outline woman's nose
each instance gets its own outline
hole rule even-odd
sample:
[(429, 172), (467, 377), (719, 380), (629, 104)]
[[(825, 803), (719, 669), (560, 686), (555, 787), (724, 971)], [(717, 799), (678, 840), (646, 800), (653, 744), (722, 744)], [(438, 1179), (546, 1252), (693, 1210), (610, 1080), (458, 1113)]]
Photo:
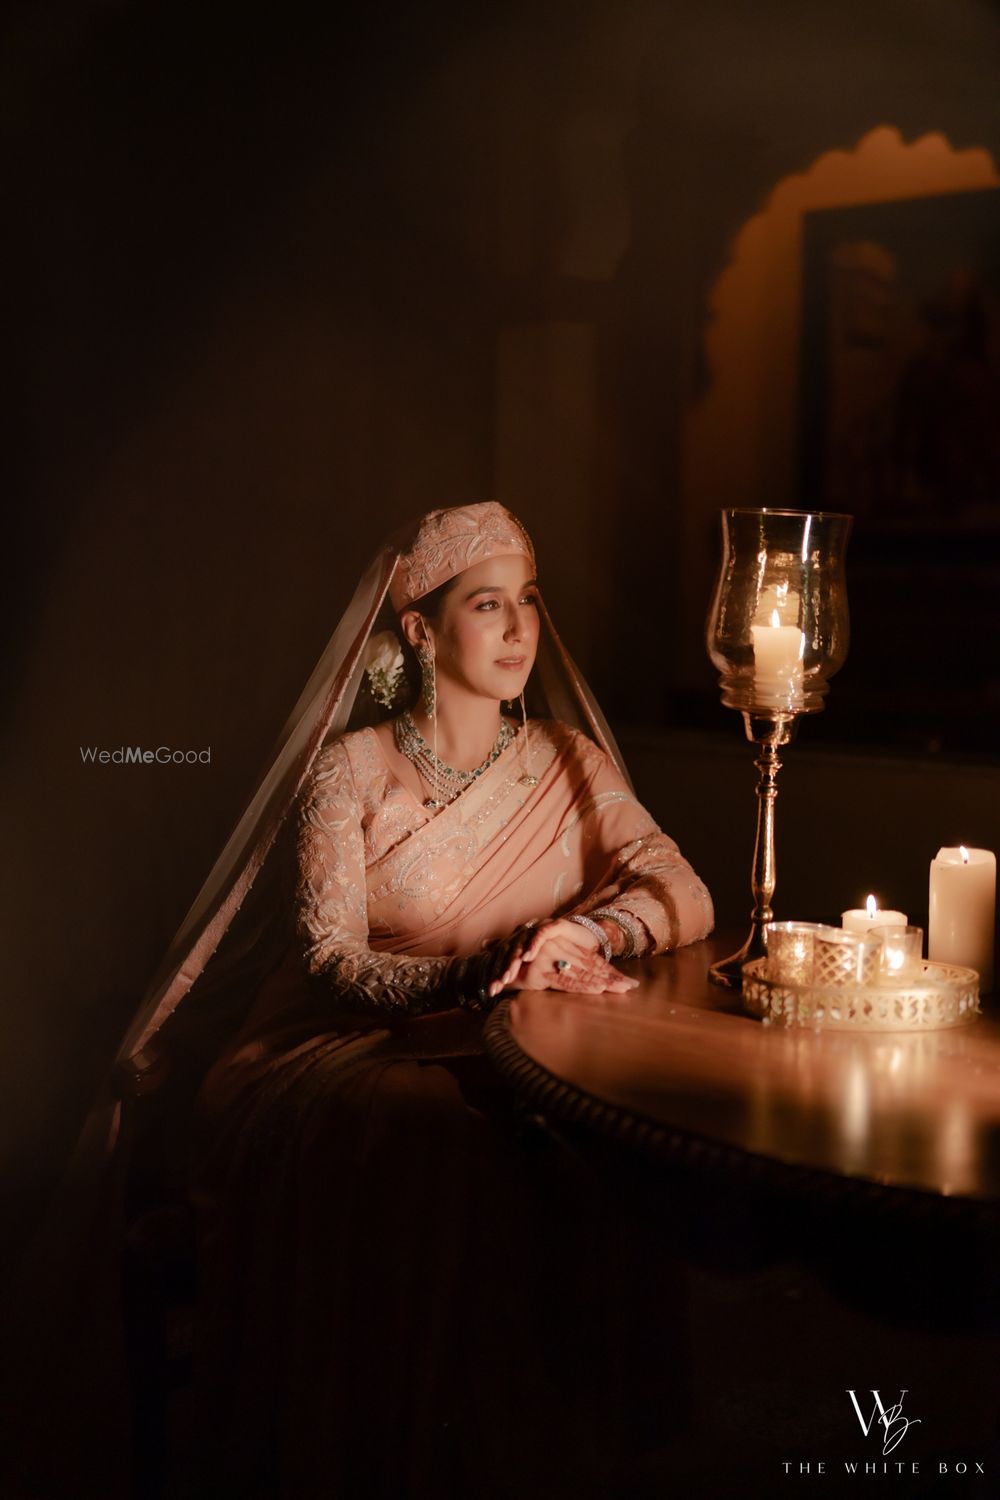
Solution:
[(504, 635), (504, 639), (508, 641), (512, 641), (520, 639), (521, 633), (521, 623), (517, 610), (512, 610), (508, 614)]

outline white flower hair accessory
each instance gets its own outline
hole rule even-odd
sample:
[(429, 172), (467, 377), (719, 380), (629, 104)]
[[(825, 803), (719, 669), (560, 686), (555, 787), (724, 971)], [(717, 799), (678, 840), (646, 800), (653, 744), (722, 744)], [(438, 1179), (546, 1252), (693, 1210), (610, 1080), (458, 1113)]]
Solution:
[(404, 659), (399, 639), (392, 630), (386, 630), (370, 638), (366, 652), (365, 669), (373, 699), (385, 708), (391, 708), (404, 674)]

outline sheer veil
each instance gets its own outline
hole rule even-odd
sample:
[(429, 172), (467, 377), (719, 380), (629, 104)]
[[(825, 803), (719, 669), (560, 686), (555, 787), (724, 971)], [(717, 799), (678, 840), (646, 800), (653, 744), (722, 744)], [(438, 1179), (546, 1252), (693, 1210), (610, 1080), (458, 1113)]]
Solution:
[(168, 948), (118, 1051), (115, 1067), (123, 1083), (128, 1077), (139, 1078), (153, 1064), (148, 1050), (153, 1039), (204, 970), (260, 872), (323, 742), (345, 732), (364, 669), (364, 652), (396, 570), (399, 547), (387, 546), (373, 559), (283, 727), (261, 783), (217, 859)]
[[(256, 882), (255, 915), (268, 911), (271, 883), (259, 877), (281, 864), (272, 855), (322, 745), (352, 727), (370, 638), (404, 597), (417, 597), (482, 557), (517, 550), (534, 557), (521, 525), (494, 501), (435, 513), (397, 533), (372, 560), (273, 747), (262, 782), (212, 867), (150, 983), (87, 1120), (68, 1168), (26, 1262), (24, 1277), (8, 1290), (16, 1400), (26, 1417), (15, 1437), (15, 1467), (29, 1470), (35, 1461), (69, 1471), (46, 1494), (124, 1496), (131, 1491), (119, 1432), (128, 1426), (128, 1388), (123, 1355), (120, 1278), (125, 1179), (136, 1099), (154, 1087), (162, 1071), (157, 1035), (207, 968)], [(602, 746), (628, 780), (620, 753), (596, 701), (540, 601), (542, 628), (535, 672), (528, 690), (532, 711), (582, 730)], [(191, 1000), (193, 1016), (207, 994), (206, 1013), (212, 1011), (213, 976), (253, 975), (261, 946), (251, 922), (248, 939), (220, 957)], [(420, 550), (428, 522), (456, 517), (462, 528), (458, 553), (452, 536)], [(94, 1491), (79, 1487), (89, 1462), (94, 1466)], [(64, 1357), (49, 1357), (57, 1340)]]
[[(389, 593), (415, 536), (418, 523), (399, 532), (373, 559), (282, 730), (263, 781), (227, 841), (167, 951), (126, 1034), (115, 1061), (115, 1075), (121, 1087), (140, 1083), (144, 1074), (156, 1066), (151, 1048), (154, 1038), (205, 969), (262, 868), (322, 745), (349, 729), (364, 672), (366, 646), (387, 607)], [(602, 746), (629, 779), (618, 748), (594, 696), (561, 641), (543, 601), (539, 600), (542, 623), (533, 700), (540, 713), (582, 730)]]

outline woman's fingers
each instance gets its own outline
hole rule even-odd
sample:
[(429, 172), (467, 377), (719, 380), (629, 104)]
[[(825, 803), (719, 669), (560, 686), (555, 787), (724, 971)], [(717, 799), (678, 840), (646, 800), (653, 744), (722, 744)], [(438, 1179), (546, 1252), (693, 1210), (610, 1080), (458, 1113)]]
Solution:
[(488, 986), (488, 993), (492, 996), (498, 993), (515, 979), (525, 959), (526, 951), (535, 938), (536, 929), (516, 934), (505, 966), (499, 977)]
[(523, 966), (519, 959), (510, 964), (501, 976), (490, 983), (488, 987), (488, 994), (492, 997), (496, 996), (504, 989), (510, 986), (516, 979)]
[(555, 962), (560, 958), (567, 958), (575, 962), (586, 962), (597, 955), (595, 941), (586, 931), (571, 924), (564, 923), (551, 929), (524, 951), (523, 957), (524, 962), (533, 962), (538, 960)]
[(579, 967), (572, 965), (566, 970), (562, 971), (563, 978), (567, 979), (573, 976), (584, 978), (587, 982), (599, 985), (604, 989), (626, 991), (637, 988), (638, 981), (620, 972), (598, 955), (593, 955), (588, 964)]
[(555, 923), (544, 923), (534, 930), (524, 948), (522, 956), (525, 962), (530, 962), (536, 958), (538, 954), (548, 941), (554, 927)]
[(605, 966), (599, 969), (593, 969), (579, 975), (572, 967), (561, 975), (567, 989), (579, 988), (581, 983), (586, 985), (588, 992), (606, 992), (627, 993), (638, 986), (638, 981), (620, 973), (609, 966)]
[(576, 952), (584, 954), (596, 952), (598, 947), (597, 939), (579, 924), (565, 919), (555, 919), (541, 924), (533, 932), (524, 950), (523, 956), (526, 961), (530, 962), (555, 942), (571, 948)]
[(591, 951), (583, 954), (562, 948), (556, 953), (556, 944), (544, 950), (535, 964), (549, 965), (565, 978), (572, 977), (578, 980), (585, 979), (589, 982), (601, 982), (612, 987), (634, 988), (638, 982), (622, 974), (596, 952)]
[(634, 987), (633, 983), (616, 980), (608, 980), (602, 977), (563, 975), (551, 983), (547, 983), (544, 987), (565, 993), (593, 995), (604, 994), (629, 994)]
[(539, 960), (524, 965), (515, 985), (522, 989), (549, 989), (569, 993), (597, 994), (606, 993), (629, 993), (639, 982), (621, 973), (601, 959), (591, 955), (589, 959), (578, 962), (565, 961), (565, 968), (558, 968), (554, 962)]
[(588, 994), (626, 993), (635, 988), (638, 982), (622, 974), (603, 959), (594, 937), (578, 924), (562, 919), (552, 919), (522, 935), (513, 947), (503, 971), (487, 988), (493, 998), (506, 988), (529, 989), (547, 989)]

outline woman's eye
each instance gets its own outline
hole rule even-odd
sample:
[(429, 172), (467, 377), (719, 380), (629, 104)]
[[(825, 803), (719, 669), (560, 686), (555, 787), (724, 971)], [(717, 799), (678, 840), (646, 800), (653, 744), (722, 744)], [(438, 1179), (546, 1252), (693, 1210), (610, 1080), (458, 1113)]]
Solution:
[[(475, 607), (477, 611), (494, 611), (500, 607), (499, 601), (495, 599), (487, 599), (479, 602)], [(536, 595), (525, 595), (519, 602), (536, 608), (538, 600)]]

